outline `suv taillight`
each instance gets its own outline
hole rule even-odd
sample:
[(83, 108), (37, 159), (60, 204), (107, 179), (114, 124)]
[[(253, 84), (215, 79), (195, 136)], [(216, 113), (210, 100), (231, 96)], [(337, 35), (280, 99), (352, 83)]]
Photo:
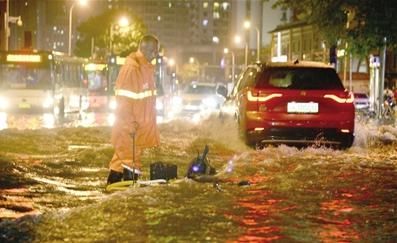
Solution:
[(247, 97), (248, 101), (255, 102), (255, 101), (260, 102), (265, 102), (271, 99), (279, 97), (282, 97), (282, 94), (280, 93), (276, 93), (266, 94), (258, 96), (251, 91), (253, 90), (248, 90), (247, 95)]
[(340, 97), (334, 94), (326, 94), (325, 93), (324, 98), (328, 98), (333, 100), (339, 103), (353, 103), (354, 99), (354, 96), (352, 92), (347, 93), (349, 94), (345, 93), (347, 94), (342, 96), (344, 97)]

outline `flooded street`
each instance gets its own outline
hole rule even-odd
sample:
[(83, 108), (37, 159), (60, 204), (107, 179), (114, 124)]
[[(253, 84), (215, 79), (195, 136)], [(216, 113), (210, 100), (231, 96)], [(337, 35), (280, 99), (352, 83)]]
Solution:
[[(214, 118), (199, 124), (191, 124), (184, 121), (176, 121), (160, 125), (162, 143), (160, 147), (146, 151), (143, 156), (144, 174), (148, 178), (150, 162), (161, 161), (176, 164), (178, 168), (178, 179), (165, 185), (140, 187), (133, 186), (124, 191), (109, 193), (104, 192), (107, 170), (106, 166), (113, 153), (113, 148), (109, 145), (110, 127), (65, 128), (30, 130), (4, 130), (0, 132), (0, 242), (270, 242), (392, 242), (397, 241), (397, 134), (395, 125), (357, 124), (355, 146), (345, 151), (311, 147), (303, 149), (285, 146), (269, 147), (256, 151), (245, 146), (235, 133), (235, 123)], [(210, 149), (208, 156), (211, 163), (217, 170), (221, 183), (217, 188), (211, 183), (200, 183), (184, 178), (190, 161), (199, 154), (207, 143)]]

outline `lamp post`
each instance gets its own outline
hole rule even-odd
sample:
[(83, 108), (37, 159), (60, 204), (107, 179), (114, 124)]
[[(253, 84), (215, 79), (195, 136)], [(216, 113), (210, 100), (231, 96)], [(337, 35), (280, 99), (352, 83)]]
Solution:
[[(248, 64), (248, 44), (249, 43), (245, 42), (245, 60), (244, 64), (246, 68)], [(239, 35), (235, 35), (234, 40), (234, 41), (236, 44), (240, 44), (241, 42), (241, 37)]]
[[(68, 53), (69, 57), (71, 55), (72, 31), (72, 24), (73, 10), (76, 3), (77, 2), (73, 2), (70, 8), (69, 13), (69, 25), (68, 42)], [(85, 6), (87, 4), (87, 0), (79, 0), (78, 3), (83, 6)]]
[[(256, 30), (257, 38), (257, 60), (255, 61), (260, 62), (260, 31), (255, 25), (254, 29)], [(250, 29), (251, 27), (251, 22), (247, 20), (245, 21), (244, 22), (244, 28), (246, 29)]]
[(169, 58), (167, 62), (167, 63), (171, 70), (171, 82), (172, 92), (177, 92), (178, 90), (178, 85), (177, 74), (177, 66), (176, 62), (174, 58)]
[[(235, 77), (235, 55), (233, 51), (230, 51), (230, 52), (232, 59), (232, 82), (234, 85)], [(227, 54), (229, 53), (229, 49), (228, 48), (224, 48), (224, 53)]]

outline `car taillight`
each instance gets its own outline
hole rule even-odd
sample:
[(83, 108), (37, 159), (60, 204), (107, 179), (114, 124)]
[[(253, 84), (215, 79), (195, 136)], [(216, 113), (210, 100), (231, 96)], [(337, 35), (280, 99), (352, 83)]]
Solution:
[(353, 103), (354, 99), (353, 93), (349, 92), (348, 97), (339, 97), (333, 94), (326, 94), (325, 93), (324, 98), (329, 98), (339, 103)]
[(247, 93), (247, 97), (248, 101), (254, 102), (255, 101), (261, 102), (265, 102), (273, 98), (280, 97), (282, 97), (282, 94), (278, 93), (269, 94), (264, 96), (255, 96), (250, 89)]

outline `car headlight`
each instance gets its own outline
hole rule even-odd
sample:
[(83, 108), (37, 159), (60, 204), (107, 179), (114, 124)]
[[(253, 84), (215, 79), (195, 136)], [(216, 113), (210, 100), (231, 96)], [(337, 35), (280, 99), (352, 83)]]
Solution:
[(111, 113), (109, 115), (108, 113), (107, 120), (108, 124), (111, 126), (113, 126), (115, 122), (116, 118), (115, 114)]
[(7, 109), (9, 107), (9, 103), (7, 99), (3, 97), (0, 97), (0, 109)]
[(109, 103), (109, 109), (114, 110), (117, 108), (117, 102), (115, 100), (111, 100)]
[(54, 103), (54, 99), (51, 97), (46, 97), (43, 102), (42, 105), (43, 108), (51, 108), (49, 107), (53, 106)]
[(181, 97), (177, 96), (175, 96), (173, 97), (171, 103), (172, 101), (172, 106), (181, 106), (183, 102)]
[(156, 100), (156, 110), (163, 110), (164, 106), (163, 102), (160, 100)]
[(212, 108), (216, 108), (217, 106), (217, 102), (215, 98), (211, 97), (206, 97), (208, 98), (203, 99), (202, 103), (205, 107)]

